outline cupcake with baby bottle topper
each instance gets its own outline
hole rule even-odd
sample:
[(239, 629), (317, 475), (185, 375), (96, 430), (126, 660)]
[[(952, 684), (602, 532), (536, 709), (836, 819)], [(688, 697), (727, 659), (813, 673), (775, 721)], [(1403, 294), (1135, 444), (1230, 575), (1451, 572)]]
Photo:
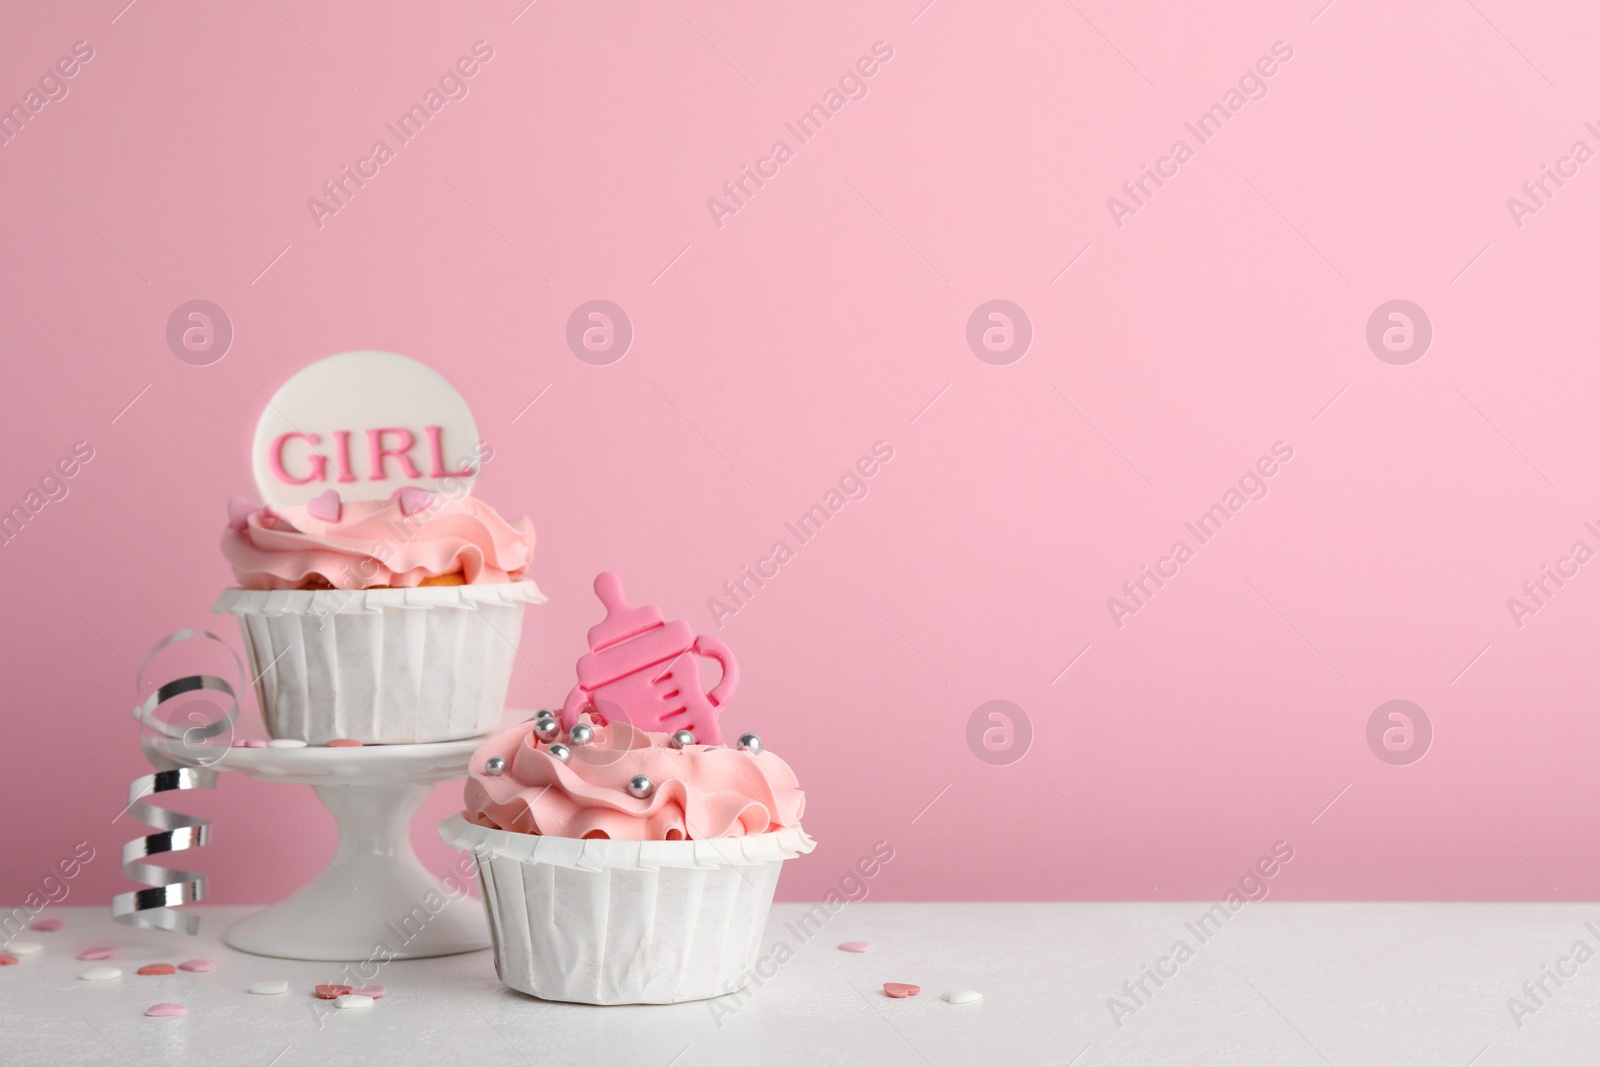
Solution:
[[(475, 854), (501, 982), (544, 999), (600, 1004), (665, 1003), (714, 997), (736, 990), (748, 982), (783, 862), (816, 847), (800, 826), (805, 798), (790, 767), (749, 732), (726, 744), (719, 718), (738, 684), (738, 664), (728, 647), (651, 607), (627, 605), (618, 577), (604, 572), (594, 584), (607, 616), (588, 633), (590, 651), (577, 662), (578, 680), (559, 713), (548, 711), (488, 739), (473, 756), (465, 791), (465, 810), (440, 826), (445, 842)], [(709, 686), (701, 675), (701, 659), (714, 662), (721, 675)]]
[(499, 725), (526, 605), (545, 600), (528, 573), (535, 540), (528, 519), (506, 520), (470, 494), (482, 463), (493, 457), (464, 401), (444, 377), (419, 362), (392, 353), (364, 351), (330, 357), (304, 368), (279, 389), (265, 409), (255, 430), (252, 462), (260, 503), (239, 496), (230, 501), (221, 546), (237, 581), (212, 608), (238, 618), (268, 735), (320, 746), (334, 740), (382, 744), (435, 742), (481, 736)]

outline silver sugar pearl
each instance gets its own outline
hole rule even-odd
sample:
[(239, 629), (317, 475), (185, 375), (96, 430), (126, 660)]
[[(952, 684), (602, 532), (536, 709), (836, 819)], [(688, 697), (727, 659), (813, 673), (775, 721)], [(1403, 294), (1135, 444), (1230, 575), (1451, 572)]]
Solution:
[(571, 751), (566, 744), (555, 743), (550, 745), (547, 751), (551, 757), (561, 762), (565, 763), (570, 759)]
[(753, 733), (746, 733), (738, 739), (737, 746), (739, 750), (748, 752), (752, 755), (758, 755), (763, 751), (763, 746), (759, 737)]
[(586, 723), (576, 723), (568, 732), (568, 742), (573, 746), (582, 746), (591, 743), (594, 738), (594, 729)]
[(536, 721), (532, 728), (533, 734), (540, 740), (546, 742), (554, 741), (560, 735), (560, 725), (554, 718), (541, 718)]
[(670, 746), (678, 750), (696, 744), (695, 736), (690, 730), (680, 729), (672, 733), (669, 739)]
[(498, 756), (488, 758), (485, 762), (483, 770), (486, 775), (493, 776), (498, 776), (504, 774), (508, 765), (506, 760)]
[(636, 798), (643, 799), (650, 797), (655, 789), (655, 785), (648, 776), (641, 774), (633, 776), (629, 781), (627, 787), (630, 795)]
[(550, 709), (540, 709), (536, 714), (535, 719), (551, 719), (555, 717), (554, 712)]

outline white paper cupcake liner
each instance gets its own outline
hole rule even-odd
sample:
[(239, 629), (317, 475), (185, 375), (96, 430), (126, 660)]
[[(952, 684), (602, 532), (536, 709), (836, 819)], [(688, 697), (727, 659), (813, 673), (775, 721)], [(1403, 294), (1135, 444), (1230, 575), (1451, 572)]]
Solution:
[(482, 828), (458, 814), (439, 826), (443, 841), (475, 854), (500, 979), (506, 986), (544, 999), (595, 1004), (670, 1003), (709, 998), (735, 991), (750, 982), (783, 861), (816, 847), (800, 827), (766, 834), (706, 841), (641, 842), (547, 837)]
[(268, 735), (319, 745), (338, 738), (378, 744), (439, 742), (492, 733), (502, 714), (526, 604), (545, 601), (534, 582), (401, 589), (289, 591), (226, 590), (211, 610), (237, 616)]

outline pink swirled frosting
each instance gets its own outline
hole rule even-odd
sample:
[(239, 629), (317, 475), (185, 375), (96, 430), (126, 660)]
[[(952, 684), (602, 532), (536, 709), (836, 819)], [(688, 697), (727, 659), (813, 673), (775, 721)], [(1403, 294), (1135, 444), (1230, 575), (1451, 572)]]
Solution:
[[(704, 840), (760, 834), (799, 825), (805, 798), (789, 765), (766, 750), (754, 755), (730, 747), (694, 745), (678, 750), (670, 746), (668, 733), (650, 733), (616, 721), (596, 728), (593, 743), (572, 748), (568, 762), (555, 759), (527, 722), (489, 738), (473, 756), (465, 789), (466, 816), (472, 821), (492, 828), (564, 838), (607, 838), (621, 840)], [(628, 793), (629, 780), (643, 773), (655, 786), (649, 798), (637, 798)], [(483, 772), (486, 760), (498, 756), (506, 761), (505, 773), (492, 776)]]
[(341, 502), (334, 520), (316, 516), (314, 504), (272, 510), (258, 505), (231, 504), (232, 520), (220, 539), (222, 551), (233, 570), (240, 588), (258, 590), (294, 589), (319, 586), (318, 577), (335, 588), (414, 587), (428, 579), (457, 573), (466, 584), (503, 583), (521, 580), (531, 561), (535, 531), (526, 517), (509, 523), (488, 506), (468, 496), (454, 501), (433, 496), (426, 506), (406, 514), (399, 499)]

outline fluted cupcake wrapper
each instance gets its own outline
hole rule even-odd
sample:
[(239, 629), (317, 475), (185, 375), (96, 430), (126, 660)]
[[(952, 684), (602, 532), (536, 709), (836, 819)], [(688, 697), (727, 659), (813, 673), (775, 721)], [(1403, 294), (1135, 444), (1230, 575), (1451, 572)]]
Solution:
[(783, 861), (814, 849), (814, 842), (797, 828), (744, 838), (675, 842), (590, 841), (511, 833), (477, 826), (458, 815), (440, 825), (443, 840), (475, 854), (500, 979), (506, 986), (544, 999), (595, 1004), (668, 1003), (704, 999), (736, 991), (750, 982)]
[(339, 738), (378, 744), (437, 742), (479, 736), (495, 730), (503, 710), (526, 604), (544, 601), (533, 582), (494, 585), (351, 591), (226, 591), (212, 610), (237, 616), (266, 727), (270, 737), (296, 739), (318, 746)]

